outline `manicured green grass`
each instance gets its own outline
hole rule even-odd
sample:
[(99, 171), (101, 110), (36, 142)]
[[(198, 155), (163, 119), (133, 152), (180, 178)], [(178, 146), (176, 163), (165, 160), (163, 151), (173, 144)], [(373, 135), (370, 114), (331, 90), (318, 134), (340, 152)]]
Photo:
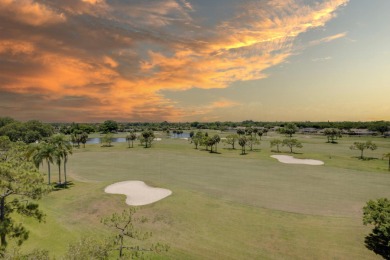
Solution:
[[(316, 166), (283, 164), (272, 158), (269, 143), (275, 133), (262, 137), (262, 144), (246, 155), (240, 155), (240, 149), (232, 150), (220, 143), (218, 150), (222, 154), (211, 154), (206, 151), (196, 150), (188, 141), (179, 139), (164, 139), (156, 142), (152, 149), (144, 149), (136, 143), (135, 148), (128, 148), (126, 143), (116, 144), (112, 147), (102, 147), (98, 145), (89, 145), (85, 148), (75, 149), (74, 154), (69, 160), (68, 173), (74, 184), (70, 189), (53, 192), (39, 203), (47, 215), (47, 223), (39, 224), (29, 220), (23, 220), (31, 231), (31, 236), (24, 246), (25, 250), (38, 247), (50, 250), (52, 254), (58, 256), (64, 253), (68, 244), (84, 235), (107, 236), (110, 231), (99, 222), (101, 218), (126, 208), (125, 196), (104, 194), (104, 187), (117, 181), (132, 180), (141, 180), (151, 185), (170, 189), (174, 193), (169, 197), (151, 205), (142, 206), (139, 213), (148, 217), (149, 221), (143, 229), (154, 232), (150, 242), (161, 241), (172, 246), (169, 252), (156, 258), (179, 259), (373, 259), (378, 258), (364, 246), (364, 237), (371, 229), (362, 225), (361, 210), (367, 200), (390, 196), (390, 175), (387, 170), (387, 161), (376, 159), (363, 161), (356, 158), (360, 152), (350, 150), (349, 146), (359, 138), (343, 138), (336, 144), (326, 144), (324, 137), (296, 135), (304, 146), (294, 157), (324, 160), (325, 166)], [(387, 139), (373, 138), (380, 148), (376, 151), (366, 151), (366, 156), (380, 158), (382, 154), (390, 150), (390, 143)]]

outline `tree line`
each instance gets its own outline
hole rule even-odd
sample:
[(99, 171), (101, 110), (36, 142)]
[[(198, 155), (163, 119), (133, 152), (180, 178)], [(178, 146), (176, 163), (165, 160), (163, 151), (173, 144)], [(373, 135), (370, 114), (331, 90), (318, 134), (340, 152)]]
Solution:
[(14, 142), (18, 141), (22, 141), (26, 143), (31, 143), (42, 140), (45, 138), (49, 137), (54, 134), (54, 128), (50, 124), (46, 124), (41, 122), (37, 120), (32, 120), (25, 122), (20, 122), (8, 117), (0, 118), (0, 136), (7, 136), (10, 140)]
[(377, 132), (383, 135), (390, 130), (390, 121), (384, 121), (354, 122), (351, 121), (335, 122), (312, 122), (308, 121), (298, 122), (265, 122), (249, 120), (238, 122), (224, 121), (226, 122), (169, 122), (165, 121), (161, 122), (118, 122), (114, 120), (107, 120), (101, 123), (51, 123), (45, 124), (36, 120), (31, 120), (25, 123), (17, 121), (9, 117), (0, 117), (0, 135), (7, 135), (13, 141), (19, 140), (30, 143), (51, 135), (55, 132), (67, 135), (75, 134), (80, 135), (83, 133), (90, 134), (96, 132), (105, 133), (128, 132), (132, 131), (137, 132), (141, 132), (146, 130), (159, 131), (165, 131), (200, 130), (205, 129), (225, 131), (239, 127), (258, 128), (269, 130), (275, 128), (283, 128), (287, 125), (293, 123), (299, 128), (312, 128), (318, 130), (323, 130), (328, 128), (333, 129), (345, 130), (358, 129), (367, 129), (371, 131)]

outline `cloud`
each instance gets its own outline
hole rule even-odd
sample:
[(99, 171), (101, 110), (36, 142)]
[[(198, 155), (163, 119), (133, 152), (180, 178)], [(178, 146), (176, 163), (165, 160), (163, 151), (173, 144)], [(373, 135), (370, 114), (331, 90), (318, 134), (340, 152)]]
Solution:
[(312, 59), (313, 62), (320, 62), (327, 61), (333, 59), (332, 57), (328, 56), (329, 57), (317, 58)]
[(240, 104), (238, 103), (233, 101), (227, 100), (218, 100), (220, 101), (216, 101), (212, 103), (209, 107), (212, 109), (219, 108), (224, 108), (237, 106)]
[[(0, 0), (0, 21), (3, 30), (0, 36), (0, 53), (2, 57), (0, 64), (0, 91), (14, 94), (13, 99), (24, 99), (30, 95), (36, 95), (36, 103), (27, 102), (34, 108), (29, 110), (28, 115), (52, 121), (54, 112), (73, 115), (77, 118), (99, 121), (109, 118), (125, 121), (166, 120), (181, 120), (191, 108), (182, 108), (161, 94), (165, 90), (182, 91), (194, 88), (227, 88), (232, 82), (260, 79), (268, 76), (263, 71), (273, 66), (286, 62), (295, 50), (294, 39), (299, 35), (313, 28), (324, 26), (334, 16), (337, 9), (346, 4), (347, 0), (325, 0), (312, 3), (301, 0), (275, 0), (261, 1), (247, 0), (234, 5), (233, 16), (228, 20), (221, 20), (210, 25), (188, 0), (123, 1), (75, 0), (64, 1)], [(228, 100), (218, 100), (201, 108), (199, 113), (206, 116), (210, 111), (240, 105)], [(340, 34), (317, 40), (318, 43), (328, 42), (346, 35)], [(20, 105), (19, 115), (28, 108)], [(49, 106), (51, 111), (42, 111)]]
[(0, 15), (4, 16), (8, 19), (17, 21), (18, 22), (34, 26), (39, 26), (47, 24), (60, 23), (65, 22), (66, 18), (63, 13), (58, 13), (54, 11), (48, 7), (42, 4), (35, 2), (31, 0), (0, 0)]
[(25, 42), (9, 40), (5, 40), (1, 42), (0, 43), (0, 54), (4, 54), (8, 53), (12, 55), (23, 54), (31, 54), (34, 50), (34, 45), (29, 42)]
[(231, 109), (240, 108), (241, 104), (237, 102), (225, 98), (221, 98), (204, 104), (199, 104), (195, 106), (194, 105), (190, 106), (186, 105), (182, 107), (178, 105), (180, 113), (176, 116), (180, 116), (183, 120), (187, 121), (194, 117), (199, 118), (199, 120), (203, 121), (222, 120), (219, 115), (221, 111), (225, 111), (227, 109)]
[(327, 43), (335, 40), (338, 39), (346, 37), (347, 33), (345, 32), (337, 34), (322, 38), (322, 39), (315, 40), (310, 42), (309, 45), (311, 46), (318, 45), (323, 43)]
[(103, 0), (80, 0), (83, 2), (88, 3), (93, 5), (98, 4), (104, 2)]

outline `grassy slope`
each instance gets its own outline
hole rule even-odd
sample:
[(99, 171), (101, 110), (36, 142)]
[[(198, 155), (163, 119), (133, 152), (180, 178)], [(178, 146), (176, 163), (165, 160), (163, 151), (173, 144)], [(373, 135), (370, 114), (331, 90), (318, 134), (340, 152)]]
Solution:
[[(338, 145), (326, 144), (323, 138), (298, 136), (304, 143), (303, 154), (295, 154), (300, 158), (316, 158), (326, 161), (324, 166), (284, 165), (270, 157), (268, 138), (264, 137), (261, 145), (256, 151), (241, 157), (238, 150), (234, 151), (218, 147), (222, 154), (213, 154), (195, 150), (184, 140), (163, 140), (150, 149), (136, 148), (128, 149), (125, 144), (118, 144), (110, 148), (102, 148), (97, 145), (78, 150), (70, 160), (69, 171), (75, 183), (70, 189), (54, 192), (44, 199), (41, 204), (48, 216), (46, 224), (37, 224), (28, 220), (24, 220), (31, 231), (31, 238), (26, 244), (26, 249), (40, 246), (50, 250), (55, 254), (63, 254), (67, 244), (83, 235), (106, 235), (109, 231), (99, 223), (100, 218), (126, 208), (123, 196), (103, 194), (104, 187), (116, 181), (129, 180), (143, 180), (150, 184), (171, 189), (175, 193), (166, 199), (154, 204), (141, 207), (141, 213), (151, 220), (144, 229), (154, 231), (153, 240), (164, 241), (172, 246), (166, 258), (194, 258), (202, 259), (229, 258), (234, 259), (263, 258), (293, 258), (297, 259), (330, 258), (340, 259), (375, 258), (374, 254), (364, 248), (363, 239), (370, 229), (361, 225), (361, 208), (368, 199), (389, 196), (390, 175), (386, 172), (387, 162), (382, 160), (360, 161), (353, 157), (358, 155), (358, 151), (351, 151), (347, 148), (355, 139), (343, 138)], [(378, 157), (390, 148), (386, 139), (374, 139), (382, 148), (377, 151), (368, 151), (367, 156)]]

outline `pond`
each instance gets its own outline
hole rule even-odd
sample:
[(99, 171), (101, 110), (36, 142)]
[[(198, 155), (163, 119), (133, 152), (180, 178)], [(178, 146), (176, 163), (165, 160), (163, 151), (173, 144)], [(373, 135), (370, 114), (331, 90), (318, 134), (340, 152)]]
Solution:
[[(100, 144), (101, 142), (101, 138), (99, 137), (95, 138), (88, 138), (87, 142), (85, 143), (88, 144)], [(126, 142), (126, 138), (113, 138), (111, 139), (113, 143), (118, 142), (116, 143), (121, 143)]]
[(175, 134), (172, 133), (170, 136), (172, 138), (190, 138), (190, 134), (189, 133)]
[[(190, 134), (188, 133), (183, 133), (181, 134), (172, 134), (171, 133), (170, 138), (178, 139), (185, 138), (190, 138)], [(102, 138), (100, 137), (97, 137), (93, 138), (88, 138), (86, 144), (100, 144)], [(122, 143), (126, 142), (126, 138), (122, 137), (118, 137), (120, 138), (113, 138), (111, 139), (113, 143)]]

